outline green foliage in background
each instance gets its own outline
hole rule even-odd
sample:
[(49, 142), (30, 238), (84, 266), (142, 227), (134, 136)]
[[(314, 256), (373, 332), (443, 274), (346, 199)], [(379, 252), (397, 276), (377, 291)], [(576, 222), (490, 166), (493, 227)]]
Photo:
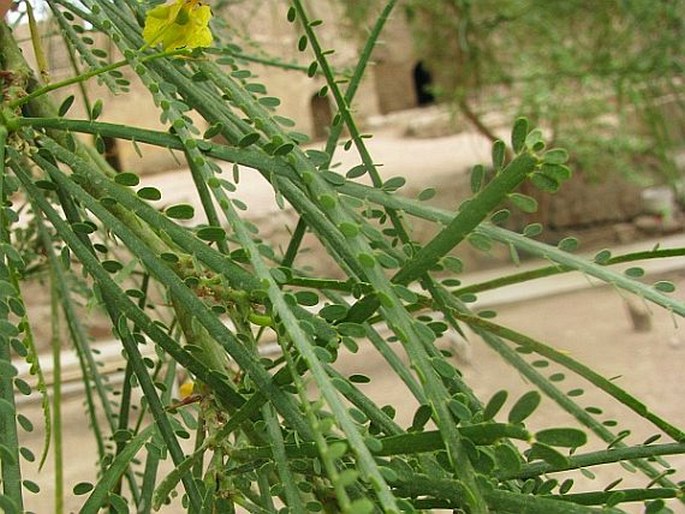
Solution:
[[(149, 512), (171, 506), (193, 513), (269, 512), (392, 513), (445, 509), (473, 513), (565, 513), (620, 512), (625, 503), (643, 502), (650, 514), (682, 508), (683, 489), (663, 456), (685, 452), (685, 434), (618, 385), (548, 344), (517, 332), (468, 307), (477, 292), (553, 273), (577, 270), (683, 317), (685, 304), (671, 296), (675, 286), (666, 280), (651, 284), (612, 270), (612, 263), (685, 254), (685, 249), (664, 249), (613, 258), (606, 250), (590, 261), (573, 255), (568, 239), (554, 247), (497, 226), (508, 214), (498, 208), (505, 199), (529, 212), (536, 202), (517, 191), (524, 183), (552, 193), (570, 177), (567, 150), (547, 146), (542, 131), (517, 118), (508, 141), (493, 142), (491, 177), (474, 170), (472, 197), (451, 213), (429, 206), (430, 189), (415, 199), (402, 195), (403, 178), (382, 180), (353, 114), (354, 95), (395, 0), (387, 3), (376, 20), (351, 80), (341, 82), (317, 36), (318, 25), (299, 0), (283, 11), (283, 24), (298, 32), (300, 51), (311, 52), (310, 75), (322, 74), (337, 109), (325, 147), (303, 149), (304, 136), (292, 131), (293, 122), (277, 114), (278, 98), (269, 95), (249, 70), (253, 57), (219, 39), (208, 49), (159, 51), (144, 44), (141, 34), (148, 5), (134, 0), (49, 0), (48, 5), (78, 63), (73, 78), (45, 86), (26, 63), (6, 23), (0, 26), (0, 56), (4, 86), (0, 132), (0, 445), (1, 509), (21, 513), (40, 485), (24, 479), (24, 470), (43, 461), (20, 444), (20, 433), (34, 429), (14, 399), (32, 389), (18, 374), (16, 363), (27, 360), (42, 398), (46, 432), (55, 463), (55, 512), (63, 512), (66, 494), (83, 495), (80, 512)], [(87, 414), (99, 454), (96, 482), (65, 483), (62, 444), (60, 343), (61, 325), (80, 361)], [(131, 68), (149, 92), (168, 131), (156, 131), (98, 121), (103, 105), (88, 101), (87, 120), (69, 116), (74, 97), (54, 105), (49, 92), (96, 76), (118, 94), (127, 94), (121, 67)], [(186, 164), (202, 204), (202, 214), (186, 204), (158, 206), (162, 193), (132, 172), (117, 173), (106, 163), (104, 137), (172, 149)], [(435, 345), (447, 332), (460, 333), (467, 326), (536, 388), (510, 401), (506, 391), (481, 399), (465, 381), (450, 354)], [(361, 346), (373, 346), (420, 405), (408, 427), (395, 421), (396, 407), (377, 405), (357, 386), (369, 377), (342, 375), (335, 367), (340, 354), (355, 355)], [(449, 252), (467, 242), (484, 249), (497, 244), (549, 259), (556, 266), (463, 289), (457, 278), (462, 266)], [(242, 173), (259, 173), (273, 188), (277, 204), (292, 206), (300, 218), (287, 249), (270, 248), (246, 218), (236, 185)], [(576, 402), (577, 389), (567, 391), (540, 368), (539, 361), (555, 363), (641, 418), (656, 431), (648, 441), (628, 442), (628, 433)], [(51, 389), (42, 374), (23, 286), (38, 276), (50, 284), (54, 368)], [(82, 307), (104, 311), (125, 357), (124, 382), (118, 387), (107, 382), (88, 334)], [(556, 472), (582, 470), (600, 464), (613, 465), (617, 481), (629, 468), (645, 475), (649, 486), (574, 492), (572, 479), (558, 481)], [(314, 234), (339, 268), (315, 277), (297, 266), (307, 232)], [(525, 424), (545, 394), (575, 418), (575, 426), (531, 429)], [(110, 64), (105, 50), (91, 46), (83, 24), (108, 36), (124, 59)], [(348, 170), (331, 169), (337, 146), (358, 152), (359, 164)], [(437, 235), (420, 245), (410, 228), (412, 218), (433, 222)], [(193, 377), (193, 390), (183, 398), (174, 397), (177, 371)], [(607, 444), (603, 451), (584, 451), (588, 436)], [(278, 342), (276, 356), (259, 353), (266, 339)], [(189, 114), (205, 119), (209, 128), (202, 134)], [(221, 172), (220, 161), (235, 164), (233, 175)], [(163, 459), (173, 461), (173, 472), (159, 471)], [(93, 146), (76, 136), (95, 135)]]
[[(685, 5), (681, 1), (624, 0), (551, 2), (544, 0), (408, 0), (402, 4), (414, 37), (417, 56), (431, 72), (434, 81), (432, 90), (438, 99), (455, 106), (459, 121), (468, 123), (492, 138), (502, 112), (523, 115), (550, 130), (555, 143), (573, 148), (574, 164), (585, 173), (596, 178), (615, 171), (642, 183), (660, 182), (673, 185), (683, 178), (674, 161), (685, 137), (684, 71)], [(358, 25), (373, 17), (382, 2), (346, 1), (341, 2), (351, 18)]]

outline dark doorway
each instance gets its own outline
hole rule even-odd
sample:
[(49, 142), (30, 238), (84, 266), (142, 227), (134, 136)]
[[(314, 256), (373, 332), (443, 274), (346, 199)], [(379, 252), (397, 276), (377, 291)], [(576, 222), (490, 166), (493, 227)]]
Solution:
[(314, 140), (321, 140), (327, 138), (333, 117), (332, 111), (329, 99), (316, 94), (310, 99), (310, 105), (312, 117), (312, 136)]
[(413, 74), (414, 76), (414, 84), (418, 106), (426, 106), (435, 103), (435, 98), (431, 89), (432, 85), (432, 77), (429, 71), (424, 66), (423, 62), (418, 62), (414, 68)]
[(111, 137), (104, 136), (102, 139), (104, 143), (104, 156), (107, 162), (117, 171), (121, 171), (122, 167), (117, 144), (117, 139)]

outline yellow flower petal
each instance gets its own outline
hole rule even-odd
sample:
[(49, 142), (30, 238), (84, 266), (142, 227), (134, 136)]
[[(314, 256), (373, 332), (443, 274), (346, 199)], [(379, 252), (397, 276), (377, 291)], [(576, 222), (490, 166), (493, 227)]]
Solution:
[(147, 14), (143, 34), (143, 38), (149, 46), (161, 45), (164, 50), (173, 50), (183, 48), (193, 48), (210, 46), (213, 39), (208, 25), (212, 15), (210, 7), (202, 4), (196, 0), (176, 0), (175, 2), (158, 6), (150, 10)]
[(184, 399), (190, 396), (194, 391), (194, 386), (195, 386), (194, 382), (189, 380), (189, 381), (184, 382), (179, 388), (179, 392), (181, 399)]

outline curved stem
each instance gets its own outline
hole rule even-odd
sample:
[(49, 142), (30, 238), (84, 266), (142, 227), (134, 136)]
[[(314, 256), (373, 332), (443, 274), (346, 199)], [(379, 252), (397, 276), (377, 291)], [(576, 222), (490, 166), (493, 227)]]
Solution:
[[(16, 99), (8, 104), (8, 108), (15, 109), (36, 98), (55, 90), (86, 81), (94, 77), (120, 68), (129, 65), (129, 61), (124, 59), (100, 68), (85, 72), (80, 75), (47, 85), (34, 91), (27, 95)], [(164, 57), (170, 57), (189, 53), (188, 49), (176, 49), (178, 50), (165, 51), (143, 57), (139, 60), (143, 62)]]

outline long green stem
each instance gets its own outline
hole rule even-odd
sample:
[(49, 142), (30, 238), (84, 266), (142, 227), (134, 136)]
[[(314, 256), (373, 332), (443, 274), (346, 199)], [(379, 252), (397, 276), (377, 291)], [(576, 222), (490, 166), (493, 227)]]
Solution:
[[(2, 492), (9, 502), (19, 511), (23, 511), (23, 501), (18, 437), (16, 421), (16, 406), (14, 398), (14, 387), (13, 378), (17, 369), (13, 367), (10, 346), (10, 339), (4, 331), (0, 336), (0, 364), (3, 368), (0, 378), (0, 401), (2, 405), (0, 412), (0, 443), (3, 453), (0, 463), (0, 476), (2, 480)], [(5, 146), (8, 134), (7, 128), (0, 124), (0, 207), (0, 244), (11, 247), (5, 211), (6, 197), (6, 191)], [(14, 273), (6, 256), (5, 251), (0, 248), (0, 272), (6, 277)], [(8, 324), (8, 319), (2, 321)]]
[[(474, 294), (528, 281), (547, 277), (572, 271), (576, 271), (576, 268), (570, 266), (552, 265), (499, 277), (486, 281), (452, 290), (454, 295), (459, 296), (466, 294)], [(685, 248), (671, 248), (665, 249), (660, 248), (652, 250), (633, 252), (622, 255), (611, 257), (605, 261), (596, 263), (601, 265), (607, 266), (638, 261), (676, 257), (685, 257)]]
[[(51, 262), (51, 324), (52, 336), (51, 340), (53, 367), (53, 400), (52, 404), (53, 412), (53, 454), (55, 478), (54, 482), (55, 514), (62, 514), (64, 507), (64, 466), (62, 436), (62, 411), (61, 407), (62, 389), (61, 345), (62, 337), (60, 323), (60, 296), (55, 273), (52, 269), (57, 263)], [(40, 227), (46, 247), (51, 244), (44, 228), (41, 223)]]
[(526, 479), (546, 474), (607, 464), (666, 455), (677, 455), (685, 453), (685, 443), (669, 443), (658, 445), (649, 445), (615, 448), (582, 454), (576, 454), (568, 457), (568, 464), (564, 466), (555, 466), (545, 462), (536, 462), (525, 465), (519, 470), (514, 472), (504, 472), (497, 475), (500, 480), (521, 479)]
[[(9, 102), (8, 107), (11, 109), (15, 109), (33, 100), (50, 92), (75, 84), (83, 82), (102, 74), (107, 73), (130, 64), (128, 60), (124, 59), (108, 65), (99, 68), (84, 72), (80, 75), (47, 85), (35, 90), (29, 94)], [(146, 62), (151, 60), (187, 54), (188, 49), (178, 49), (176, 50), (164, 51), (149, 55), (140, 58), (140, 62)]]
[(678, 442), (685, 440), (685, 433), (656, 414), (648, 409), (646, 405), (618, 386), (610, 380), (562, 352), (556, 350), (550, 346), (525, 335), (477, 316), (455, 313), (455, 317), (471, 326), (477, 326), (511, 341), (524, 348), (529, 349), (567, 368), (587, 380), (601, 390), (608, 394), (640, 416), (651, 422), (658, 428)]
[(460, 209), (458, 213), (447, 226), (417, 253), (393, 278), (394, 283), (407, 284), (419, 277), (425, 270), (429, 269), (458, 244), (474, 231), (493, 210), (531, 174), (537, 163), (537, 159), (532, 155), (526, 153), (518, 156), (492, 179), (485, 188)]

